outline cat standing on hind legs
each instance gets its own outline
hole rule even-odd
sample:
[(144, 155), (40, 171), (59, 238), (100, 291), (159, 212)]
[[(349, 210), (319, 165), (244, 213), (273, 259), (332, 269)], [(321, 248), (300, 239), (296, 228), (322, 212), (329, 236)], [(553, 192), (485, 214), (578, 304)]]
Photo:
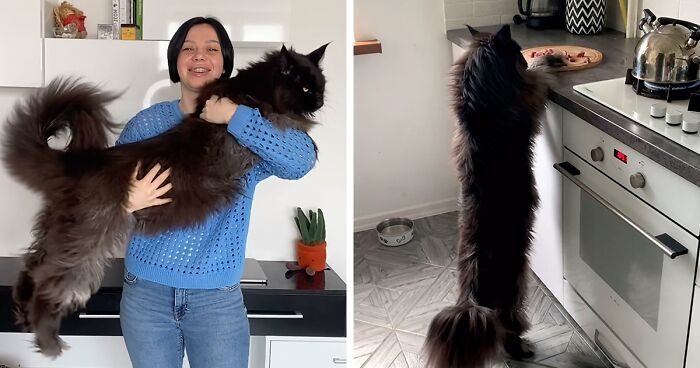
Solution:
[[(529, 328), (524, 306), (532, 226), (538, 199), (532, 167), (534, 139), (540, 128), (538, 119), (544, 111), (546, 99), (554, 79), (544, 68), (528, 69), (519, 45), (511, 39), (510, 28), (506, 25), (493, 35), (481, 33), (469, 27), (473, 40), (451, 71), (452, 81), (453, 107), (457, 120), (453, 155), (461, 187), (458, 232), (459, 297), (456, 304), (441, 311), (431, 321), (425, 345), (428, 366), (434, 368), (483, 368), (496, 361), (505, 353), (515, 358), (526, 358), (534, 355), (521, 335)], [(556, 59), (546, 62), (556, 64)]]

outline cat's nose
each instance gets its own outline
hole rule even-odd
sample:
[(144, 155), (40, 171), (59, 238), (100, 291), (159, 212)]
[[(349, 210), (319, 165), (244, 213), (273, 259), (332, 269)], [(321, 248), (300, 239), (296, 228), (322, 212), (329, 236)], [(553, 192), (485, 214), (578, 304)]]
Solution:
[(316, 107), (317, 109), (322, 107), (324, 105), (324, 101), (321, 97), (320, 99), (317, 99), (316, 103)]

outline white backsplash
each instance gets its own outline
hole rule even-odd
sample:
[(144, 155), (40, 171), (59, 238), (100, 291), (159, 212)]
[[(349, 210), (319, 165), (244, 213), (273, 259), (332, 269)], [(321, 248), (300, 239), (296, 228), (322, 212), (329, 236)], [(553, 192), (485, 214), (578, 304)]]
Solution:
[[(444, 0), (445, 22), (446, 30), (464, 28), (465, 23), (475, 27), (513, 23), (513, 16), (519, 14), (517, 0)], [(633, 22), (638, 22), (644, 8), (649, 8), (658, 16), (675, 17), (700, 24), (700, 1), (696, 0), (627, 0), (638, 2), (638, 16)], [(615, 0), (608, 0), (606, 4), (606, 27), (624, 32), (625, 28), (619, 1)]]
[(518, 13), (517, 6), (517, 0), (444, 0), (446, 30), (464, 28), (465, 23), (475, 27), (512, 23), (513, 16)]
[(700, 1), (696, 0), (641, 0), (638, 9), (640, 18), (643, 9), (648, 8), (658, 17), (669, 17), (681, 19), (696, 23), (700, 23)]

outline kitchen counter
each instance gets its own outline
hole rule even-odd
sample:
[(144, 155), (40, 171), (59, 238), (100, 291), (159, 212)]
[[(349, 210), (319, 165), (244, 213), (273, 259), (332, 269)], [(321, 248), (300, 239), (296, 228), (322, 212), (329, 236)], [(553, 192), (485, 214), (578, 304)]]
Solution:
[[(288, 272), (283, 261), (257, 261), (267, 278), (267, 284), (254, 284), (240, 283), (249, 317), (251, 335), (344, 337), (346, 333), (346, 285), (334, 271), (329, 268), (311, 277), (302, 272)], [(64, 319), (60, 334), (69, 335), (97, 335), (112, 336), (121, 334), (118, 318), (123, 276), (123, 259), (115, 259), (111, 266), (107, 268), (100, 290), (89, 300), (85, 309)], [(11, 257), (0, 257), (0, 332), (20, 332), (13, 324), (11, 293), (11, 287), (15, 282), (22, 265), (21, 258)], [(106, 318), (81, 318), (79, 313), (114, 316)]]
[[(553, 101), (594, 126), (694, 184), (700, 187), (700, 155), (642, 126), (622, 115), (574, 91), (572, 87), (579, 84), (624, 77), (627, 69), (631, 67), (637, 39), (626, 39), (624, 33), (608, 30), (596, 36), (584, 36), (574, 35), (564, 30), (533, 30), (521, 25), (511, 25), (512, 38), (518, 42), (523, 49), (533, 47), (551, 45), (562, 45), (566, 44), (594, 48), (601, 51), (604, 55), (602, 63), (595, 67), (589, 69), (559, 73), (559, 84), (554, 90), (551, 97)], [(470, 37), (467, 28), (447, 31), (447, 39), (463, 48)], [(496, 32), (501, 26), (478, 27), (483, 32)]]

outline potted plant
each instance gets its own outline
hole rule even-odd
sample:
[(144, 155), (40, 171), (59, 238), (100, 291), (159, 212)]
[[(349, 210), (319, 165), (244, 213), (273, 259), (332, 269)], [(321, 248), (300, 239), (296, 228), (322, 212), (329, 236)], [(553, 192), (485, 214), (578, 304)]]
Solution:
[(307, 217), (302, 209), (298, 207), (297, 214), (294, 219), (302, 239), (296, 241), (297, 263), (290, 263), (286, 266), (292, 270), (298, 270), (305, 269), (307, 274), (312, 275), (325, 269), (326, 259), (326, 243), (325, 238), (326, 234), (324, 214), (320, 208), (317, 213), (309, 209), (309, 217)]

